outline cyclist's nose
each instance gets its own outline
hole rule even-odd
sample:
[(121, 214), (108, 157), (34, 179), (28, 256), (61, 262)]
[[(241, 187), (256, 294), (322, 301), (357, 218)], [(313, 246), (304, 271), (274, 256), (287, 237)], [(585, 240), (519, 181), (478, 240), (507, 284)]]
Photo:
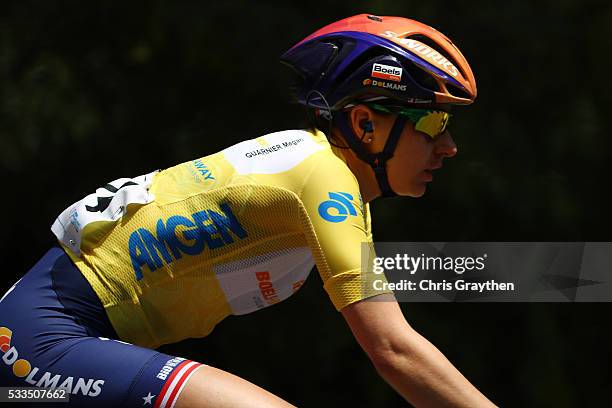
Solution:
[(443, 157), (448, 157), (448, 158), (452, 157), (456, 155), (458, 150), (456, 145), (449, 131), (448, 130), (441, 134), (438, 138), (435, 149), (435, 153)]

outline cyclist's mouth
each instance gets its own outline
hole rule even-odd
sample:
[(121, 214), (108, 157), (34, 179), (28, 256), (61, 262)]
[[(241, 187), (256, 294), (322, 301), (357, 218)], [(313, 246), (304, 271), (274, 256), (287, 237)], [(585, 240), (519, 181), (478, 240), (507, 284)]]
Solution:
[(433, 171), (441, 168), (442, 167), (441, 163), (440, 165), (436, 165), (431, 167), (424, 170), (426, 181), (432, 181), (433, 179)]

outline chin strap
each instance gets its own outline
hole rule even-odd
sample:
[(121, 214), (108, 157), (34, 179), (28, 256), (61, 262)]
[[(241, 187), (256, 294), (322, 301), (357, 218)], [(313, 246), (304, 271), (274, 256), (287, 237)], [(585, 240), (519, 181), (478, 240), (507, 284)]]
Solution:
[(370, 165), (373, 169), (380, 189), (383, 197), (392, 197), (397, 195), (392, 189), (389, 183), (386, 166), (387, 161), (393, 156), (397, 143), (406, 123), (407, 119), (402, 116), (398, 115), (393, 125), (386, 143), (382, 151), (377, 153), (369, 153), (365, 148), (361, 141), (355, 134), (351, 128), (348, 121), (348, 113), (341, 113), (336, 116), (338, 125), (347, 143), (360, 159)]

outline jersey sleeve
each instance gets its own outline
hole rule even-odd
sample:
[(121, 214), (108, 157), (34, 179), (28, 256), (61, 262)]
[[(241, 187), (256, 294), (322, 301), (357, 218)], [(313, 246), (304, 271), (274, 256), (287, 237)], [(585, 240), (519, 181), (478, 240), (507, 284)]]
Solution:
[(369, 259), (374, 255), (374, 250), (370, 225), (369, 206), (362, 201), (357, 180), (344, 162), (329, 151), (318, 159), (301, 191), (301, 198), (308, 216), (314, 236), (309, 239), (315, 262), (324, 283), (324, 287), (338, 311), (354, 302), (383, 293), (393, 293), (389, 290), (382, 290), (386, 283), (385, 276), (362, 271), (361, 264), (362, 257)]

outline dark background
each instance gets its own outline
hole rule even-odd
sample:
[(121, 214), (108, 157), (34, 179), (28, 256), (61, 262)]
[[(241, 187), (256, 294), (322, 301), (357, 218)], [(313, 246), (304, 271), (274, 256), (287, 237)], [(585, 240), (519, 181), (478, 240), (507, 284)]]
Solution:
[[(458, 109), (451, 127), (460, 154), (448, 162), (424, 198), (381, 200), (372, 203), (375, 240), (384, 241), (609, 241), (609, 229), (610, 89), (612, 6), (603, 1), (429, 1), (273, 2), (51, 1), (21, 1), (0, 4), (0, 143), (2, 291), (8, 289), (54, 242), (48, 226), (63, 209), (111, 179), (134, 176), (212, 153), (241, 140), (303, 125), (302, 109), (290, 103), (288, 88), (293, 81), (289, 69), (277, 63), (279, 54), (316, 29), (338, 19), (363, 12), (410, 17), (432, 25), (452, 38), (469, 60), (478, 80), (479, 96), (475, 105)], [(434, 304), (402, 304), (407, 320), (443, 351), (464, 374), (491, 399), (502, 406), (599, 406), (608, 401), (611, 362), (609, 304)], [(403, 406), (402, 400), (379, 378), (322, 289), (320, 277), (313, 273), (302, 290), (289, 300), (255, 314), (225, 319), (208, 338), (164, 346), (161, 350), (211, 364), (244, 377), (300, 406)]]

